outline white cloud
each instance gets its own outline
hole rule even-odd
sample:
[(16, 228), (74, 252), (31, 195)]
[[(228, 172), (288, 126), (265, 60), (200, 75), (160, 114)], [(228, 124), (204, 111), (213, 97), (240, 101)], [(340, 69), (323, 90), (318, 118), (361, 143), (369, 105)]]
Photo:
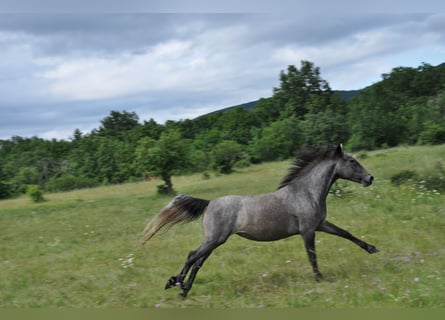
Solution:
[[(63, 133), (66, 128), (94, 128), (110, 110), (134, 110), (144, 119), (153, 118), (160, 121), (190, 118), (221, 108), (242, 103), (271, 95), (273, 87), (278, 85), (279, 72), (291, 64), (299, 66), (301, 60), (310, 60), (321, 69), (321, 76), (329, 82), (334, 89), (358, 89), (378, 80), (382, 74), (401, 64), (414, 66), (419, 61), (443, 63), (445, 24), (443, 15), (382, 15), (343, 17), (313, 15), (297, 18), (292, 15), (232, 15), (130, 15), (8, 15), (0, 17), (0, 96), (0, 137), (32, 130), (47, 137)], [(30, 117), (36, 126), (30, 125)]]
[(67, 61), (60, 59), (49, 59), (40, 62), (47, 65), (48, 70), (40, 74), (43, 79), (49, 81), (48, 93), (57, 99), (82, 100), (106, 99), (140, 93), (144, 91), (154, 91), (177, 87), (181, 80), (180, 75), (175, 69), (181, 70), (185, 67), (196, 64), (196, 60), (187, 61), (190, 54), (190, 45), (186, 42), (173, 41), (164, 43), (151, 48), (144, 53), (135, 55), (127, 52), (118, 56), (100, 57), (72, 58)]
[(252, 77), (264, 71), (260, 68), (255, 68), (257, 64), (250, 62), (247, 65), (245, 60), (258, 55), (254, 48), (244, 47), (246, 32), (245, 25), (204, 31), (186, 40), (171, 40), (159, 43), (136, 54), (129, 52), (107, 57), (75, 57), (68, 59), (55, 58), (39, 60), (40, 65), (48, 69), (39, 75), (44, 81), (48, 81), (48, 92), (54, 99), (83, 100), (106, 99), (144, 93), (164, 92), (169, 91), (177, 94), (186, 93), (226, 91), (240, 90), (243, 85), (249, 86), (247, 82), (254, 82)]

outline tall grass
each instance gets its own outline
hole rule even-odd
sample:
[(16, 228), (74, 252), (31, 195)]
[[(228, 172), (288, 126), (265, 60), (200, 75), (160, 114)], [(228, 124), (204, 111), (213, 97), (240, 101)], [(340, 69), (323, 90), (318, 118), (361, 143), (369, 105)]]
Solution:
[[(156, 181), (111, 186), (45, 195), (46, 202), (34, 203), (27, 197), (0, 202), (0, 307), (144, 307), (157, 308), (180, 307), (226, 307), (230, 308), (293, 307), (445, 307), (445, 194), (401, 186), (396, 188), (389, 183), (390, 176), (399, 170), (415, 170), (420, 174), (427, 173), (437, 162), (445, 160), (445, 146), (388, 149), (367, 153), (360, 162), (377, 178), (369, 189), (350, 182), (341, 185), (340, 192), (328, 197), (328, 214), (330, 220), (378, 247), (382, 252), (371, 256), (347, 240), (320, 233), (316, 235), (319, 265), (326, 278), (321, 282), (315, 282), (300, 236), (269, 243), (249, 241), (235, 236), (215, 251), (202, 268), (187, 299), (178, 298), (176, 289), (162, 290), (168, 278), (178, 273), (189, 251), (195, 249), (202, 240), (202, 228), (200, 222), (176, 226), (166, 234), (157, 236), (143, 247), (138, 246), (138, 240), (145, 225), (171, 198), (156, 195)], [(208, 199), (228, 194), (254, 194), (273, 191), (289, 165), (286, 161), (250, 166), (229, 175), (214, 176), (204, 180), (201, 175), (174, 177), (175, 190)]]

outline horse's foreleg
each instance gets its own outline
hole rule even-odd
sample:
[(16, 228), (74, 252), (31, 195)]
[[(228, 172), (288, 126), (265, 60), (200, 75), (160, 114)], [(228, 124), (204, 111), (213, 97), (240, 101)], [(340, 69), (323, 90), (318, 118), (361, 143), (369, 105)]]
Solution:
[(316, 230), (321, 231), (347, 239), (351, 241), (369, 253), (375, 253), (380, 251), (376, 248), (376, 247), (365, 242), (357, 238), (347, 231), (325, 220)]
[(308, 232), (302, 233), (302, 235), (304, 242), (307, 254), (307, 255), (312, 266), (314, 272), (316, 276), (317, 281), (322, 279), (323, 277), (320, 271), (319, 272), (317, 261), (315, 247), (315, 231), (312, 231)]

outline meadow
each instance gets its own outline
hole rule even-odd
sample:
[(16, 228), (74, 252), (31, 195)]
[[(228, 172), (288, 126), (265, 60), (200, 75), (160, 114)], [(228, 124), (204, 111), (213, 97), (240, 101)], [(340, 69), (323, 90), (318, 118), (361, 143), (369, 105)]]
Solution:
[[(445, 192), (428, 190), (417, 184), (394, 186), (388, 181), (394, 173), (403, 170), (414, 170), (420, 174), (428, 174), (440, 162), (445, 164), (445, 145), (438, 146), (401, 147), (358, 154), (360, 161), (376, 178), (373, 185), (367, 188), (351, 182), (341, 182), (328, 197), (328, 214), (329, 220), (379, 248), (379, 253), (371, 256), (347, 240), (318, 232), (316, 240), (319, 266), (325, 277), (321, 282), (315, 281), (301, 238), (297, 236), (276, 242), (260, 243), (234, 236), (216, 250), (203, 266), (187, 299), (179, 298), (177, 289), (163, 290), (169, 277), (179, 272), (189, 251), (196, 248), (202, 241), (201, 221), (175, 226), (167, 233), (155, 237), (143, 247), (139, 245), (140, 236), (146, 224), (171, 198), (155, 194), (160, 180), (109, 186), (43, 195), (47, 201), (35, 204), (27, 197), (0, 201), (0, 307), (62, 307), (85, 308), (107, 307), (170, 308), (174, 307), (217, 308), (307, 307), (314, 308), (400, 308), (445, 308)], [(274, 191), (291, 161), (258, 164), (238, 169), (231, 175), (211, 175), (207, 179), (201, 174), (173, 177), (173, 183), (176, 191), (208, 199), (229, 194), (256, 194)]]

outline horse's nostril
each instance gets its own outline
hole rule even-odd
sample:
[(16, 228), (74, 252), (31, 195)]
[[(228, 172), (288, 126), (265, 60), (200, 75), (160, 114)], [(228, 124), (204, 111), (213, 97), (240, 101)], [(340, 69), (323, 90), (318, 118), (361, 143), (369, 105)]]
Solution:
[(374, 179), (375, 178), (371, 175), (367, 174), (367, 175), (363, 177), (362, 185), (367, 186), (371, 185)]

